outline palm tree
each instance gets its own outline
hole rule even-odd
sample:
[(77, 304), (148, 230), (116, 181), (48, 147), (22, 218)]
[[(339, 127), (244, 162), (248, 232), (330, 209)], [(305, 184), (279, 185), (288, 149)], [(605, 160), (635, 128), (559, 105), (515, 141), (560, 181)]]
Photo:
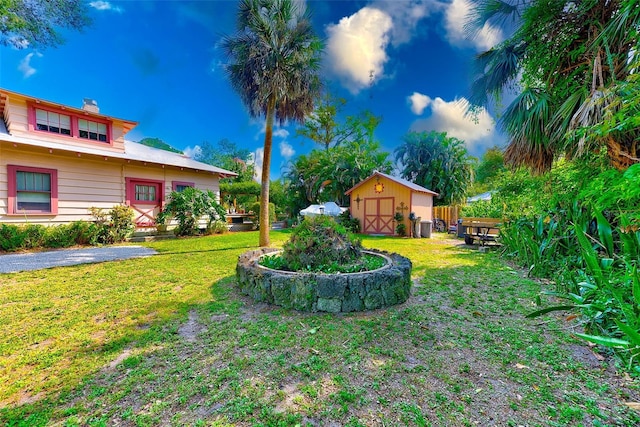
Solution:
[(240, 96), (252, 117), (266, 117), (260, 208), (260, 246), (269, 246), (269, 183), (274, 120), (284, 124), (288, 119), (302, 123), (306, 115), (313, 110), (314, 102), (320, 91), (320, 81), (317, 74), (319, 69), (322, 46), (320, 40), (314, 35), (309, 16), (302, 2), (291, 0), (241, 0), (238, 9), (236, 34), (223, 38), (223, 48), (229, 61), (226, 70), (232, 86)]
[(595, 150), (605, 149), (613, 165), (621, 169), (636, 161), (637, 130), (621, 132), (616, 129), (606, 129), (602, 132), (596, 131), (605, 118), (615, 115), (620, 107), (620, 84), (634, 74), (631, 58), (637, 56), (640, 13), (637, 3), (620, 0), (586, 2), (534, 0), (479, 0), (470, 27), (480, 28), (486, 22), (502, 22), (515, 23), (516, 28), (509, 39), (478, 56), (478, 76), (475, 81), (473, 101), (486, 105), (490, 98), (498, 99), (506, 88), (515, 88), (520, 93), (505, 111), (499, 123), (511, 138), (505, 153), (505, 162), (513, 166), (527, 166), (538, 172), (549, 170), (554, 159), (561, 155), (571, 157)]

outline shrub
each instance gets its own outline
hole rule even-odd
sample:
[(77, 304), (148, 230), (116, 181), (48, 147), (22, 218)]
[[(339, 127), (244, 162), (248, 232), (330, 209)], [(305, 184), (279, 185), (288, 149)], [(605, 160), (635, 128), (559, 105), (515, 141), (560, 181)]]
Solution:
[(282, 257), (284, 262), (283, 268), (291, 271), (316, 270), (335, 263), (343, 265), (355, 263), (362, 258), (362, 248), (360, 240), (349, 233), (344, 227), (328, 216), (322, 215), (318, 216), (305, 218), (302, 223), (293, 230), (290, 240), (284, 243)]
[(135, 230), (134, 217), (134, 212), (131, 207), (124, 205), (115, 205), (109, 212), (110, 221), (109, 224), (109, 243), (122, 242)]
[(12, 252), (24, 247), (24, 234), (21, 229), (17, 225), (9, 224), (4, 224), (0, 223), (0, 248), (4, 251)]
[(225, 209), (217, 202), (215, 194), (211, 191), (204, 191), (192, 187), (188, 187), (180, 192), (173, 191), (169, 196), (169, 201), (159, 215), (162, 222), (171, 217), (178, 221), (178, 225), (174, 232), (180, 236), (196, 235), (199, 231), (199, 223), (200, 219), (206, 216), (208, 220), (207, 225), (207, 230), (217, 220), (225, 221)]
[(349, 210), (342, 212), (338, 217), (338, 222), (346, 228), (348, 232), (355, 233), (359, 233), (361, 229), (360, 222), (358, 218), (352, 217)]
[[(259, 230), (260, 224), (259, 225), (260, 212), (260, 202), (255, 202), (250, 206), (250, 210), (255, 214), (252, 220), (256, 225)], [(274, 203), (269, 202), (269, 227), (276, 219), (276, 209)]]

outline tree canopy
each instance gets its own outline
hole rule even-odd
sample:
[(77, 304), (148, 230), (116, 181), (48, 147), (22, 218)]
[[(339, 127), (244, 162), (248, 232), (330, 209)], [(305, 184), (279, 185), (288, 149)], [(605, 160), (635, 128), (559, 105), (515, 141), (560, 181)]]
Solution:
[(0, 5), (0, 44), (13, 47), (17, 49), (54, 47), (64, 42), (58, 31), (61, 27), (80, 31), (92, 22), (88, 15), (88, 3), (82, 0), (1, 0)]
[(404, 142), (395, 151), (395, 158), (399, 165), (402, 178), (406, 179), (440, 194), (435, 203), (444, 205), (458, 203), (464, 199), (467, 188), (471, 180), (471, 160), (464, 145), (463, 141), (453, 137), (448, 137), (446, 132), (410, 132), (403, 137)]
[(215, 145), (207, 141), (202, 142), (199, 146), (200, 149), (193, 158), (196, 160), (238, 173), (238, 177), (228, 178), (222, 182), (242, 182), (253, 181), (255, 172), (255, 168), (251, 151), (243, 148), (239, 148), (236, 143), (225, 138), (219, 141)]
[(507, 40), (479, 55), (477, 60), (478, 74), (474, 84), (474, 102), (485, 105), (492, 100), (499, 100), (505, 90), (515, 90), (518, 94), (504, 112), (499, 124), (511, 138), (505, 153), (505, 162), (514, 167), (525, 165), (537, 172), (547, 171), (558, 156), (576, 157), (591, 151), (606, 150), (612, 164), (621, 169), (638, 160), (637, 145), (640, 132), (637, 127), (602, 127), (603, 123), (618, 114), (624, 106), (629, 81), (634, 78), (638, 49), (638, 29), (640, 25), (640, 9), (637, 2), (620, 0), (575, 2), (571, 0), (528, 0), (523, 2), (502, 0), (479, 0), (471, 26), (479, 29), (486, 23), (515, 23), (515, 31)]
[[(235, 34), (224, 38), (222, 45), (228, 59), (226, 70), (233, 89), (237, 92), (252, 117), (265, 117), (265, 131), (260, 214), (259, 223), (269, 224), (269, 189), (273, 129), (274, 119), (282, 124), (288, 120), (303, 122), (305, 116), (313, 110), (315, 100), (319, 94), (320, 82), (318, 77), (322, 48), (321, 40), (315, 35), (304, 3), (292, 0), (241, 0), (239, 4)], [(269, 246), (269, 227), (260, 227), (259, 246)]]
[(139, 143), (150, 147), (161, 149), (167, 151), (182, 154), (184, 153), (180, 150), (175, 148), (158, 138), (147, 137), (139, 141)]

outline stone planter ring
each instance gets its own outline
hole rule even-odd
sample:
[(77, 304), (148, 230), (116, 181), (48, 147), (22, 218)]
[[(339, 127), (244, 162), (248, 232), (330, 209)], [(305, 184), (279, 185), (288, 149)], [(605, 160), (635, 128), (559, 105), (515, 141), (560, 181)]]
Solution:
[(236, 270), (237, 281), (241, 292), (251, 297), (257, 302), (265, 302), (287, 308), (301, 311), (348, 312), (370, 310), (386, 307), (402, 303), (410, 297), (411, 279), (411, 260), (397, 254), (370, 250), (364, 251), (385, 258), (387, 262), (383, 267), (370, 271), (354, 273), (342, 273), (332, 274), (305, 272), (293, 272), (270, 269), (259, 264), (260, 257), (280, 251), (272, 248), (257, 249), (240, 255)]

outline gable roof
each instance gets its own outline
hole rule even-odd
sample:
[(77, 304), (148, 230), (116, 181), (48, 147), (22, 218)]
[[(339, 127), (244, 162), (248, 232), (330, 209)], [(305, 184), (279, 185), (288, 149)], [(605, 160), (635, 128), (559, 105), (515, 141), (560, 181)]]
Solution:
[(373, 174), (345, 192), (345, 196), (349, 194), (369, 180), (377, 176), (386, 178), (408, 188), (412, 191), (424, 193), (429, 194), (434, 196), (438, 196), (439, 194), (433, 191), (414, 183), (404, 179), (397, 177), (392, 176), (375, 170)]

